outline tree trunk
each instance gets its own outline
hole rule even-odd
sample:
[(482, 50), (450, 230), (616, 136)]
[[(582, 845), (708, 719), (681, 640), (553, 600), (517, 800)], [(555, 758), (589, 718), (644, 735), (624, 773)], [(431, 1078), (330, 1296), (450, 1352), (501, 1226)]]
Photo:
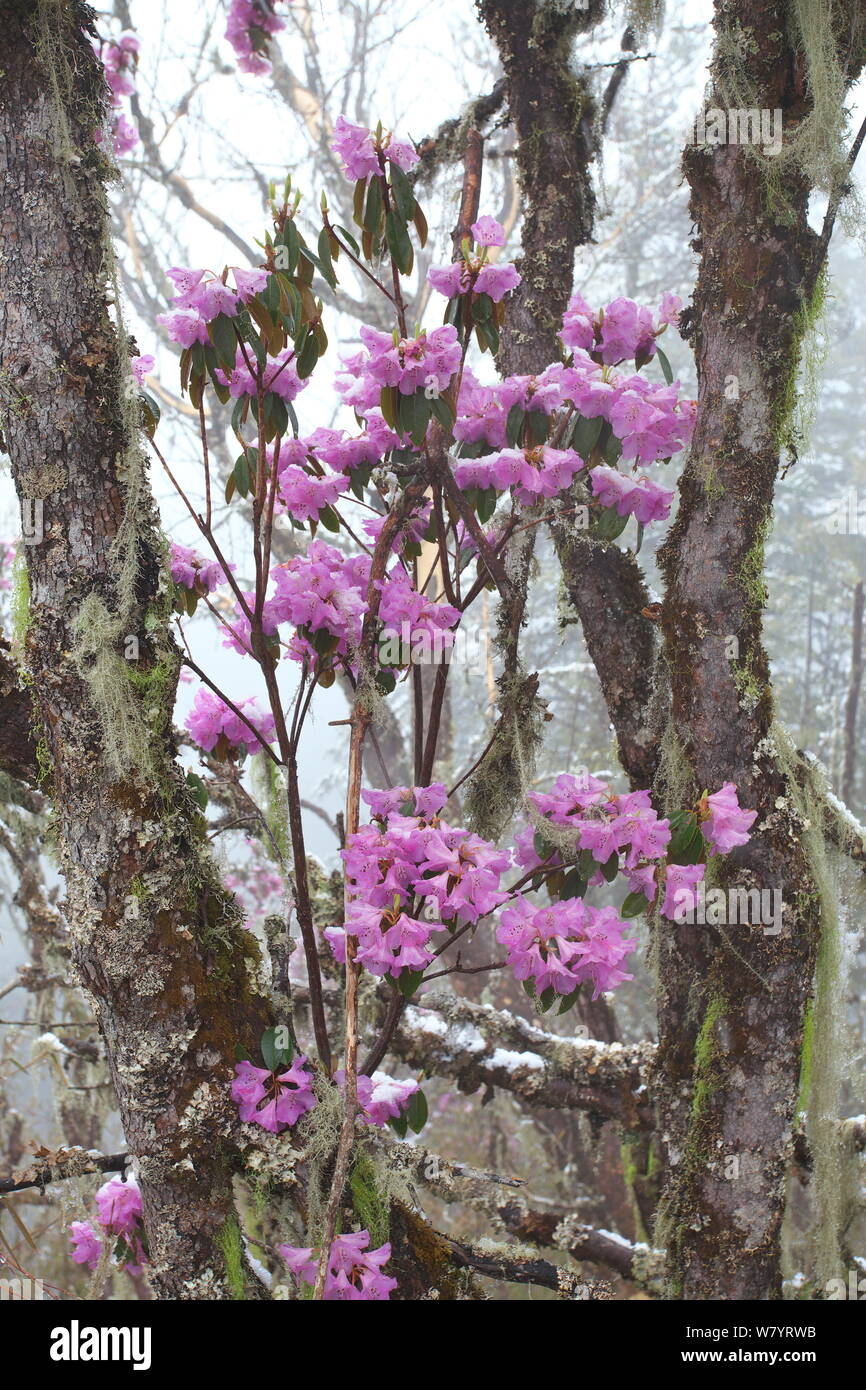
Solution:
[(229, 1090), (236, 1042), (253, 1047), (269, 1019), (255, 980), (257, 952), (208, 857), (205, 826), (176, 764), (170, 724), (179, 662), (167, 631), (171, 603), (137, 430), (138, 407), (124, 341), (109, 316), (113, 264), (104, 183), (112, 171), (95, 133), (102, 127), (106, 91), (101, 69), (84, 32), (92, 13), (76, 0), (0, 0), (4, 48), (0, 98), (0, 170), (2, 174), (0, 296), (4, 304), (0, 364), (4, 430), (21, 505), (42, 507), (43, 539), (26, 547), (31, 597), (24, 655), (52, 779), (75, 965), (94, 1006), (105, 1044), (129, 1150), (137, 1161), (155, 1286), (161, 1298), (220, 1299), (238, 1295), (237, 1276), (230, 1287), (224, 1251), (234, 1236), (229, 1155), (236, 1114)]
[[(802, 333), (821, 267), (822, 245), (806, 222), (810, 183), (789, 164), (783, 188), (772, 196), (763, 160), (741, 144), (689, 147), (684, 160), (701, 264), (690, 317), (698, 367), (699, 409), (691, 455), (681, 481), (679, 514), (659, 556), (667, 584), (662, 622), (672, 686), (671, 723), (660, 783), (671, 809), (733, 780), (742, 804), (760, 811), (749, 843), (725, 859), (719, 885), (782, 890), (783, 914), (780, 934), (766, 934), (760, 925), (710, 927), (656, 923), (660, 986), (658, 1080), (670, 1171), (657, 1238), (666, 1242), (673, 1294), (692, 1299), (767, 1299), (781, 1296), (780, 1231), (801, 1067), (805, 1009), (810, 998), (821, 921), (818, 888), (802, 840), (803, 826), (771, 732), (773, 709), (767, 657), (762, 644), (763, 550)], [(718, 0), (711, 108), (728, 108), (723, 80), (734, 50), (757, 107), (783, 113), (787, 131), (805, 110), (803, 61), (790, 37), (788, 6), (766, 0)]]

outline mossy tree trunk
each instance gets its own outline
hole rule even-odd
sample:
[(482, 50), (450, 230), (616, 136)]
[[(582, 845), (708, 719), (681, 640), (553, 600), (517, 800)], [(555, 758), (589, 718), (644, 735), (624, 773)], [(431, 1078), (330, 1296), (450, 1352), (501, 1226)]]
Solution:
[[(236, 1114), (229, 1091), (236, 1042), (252, 1047), (268, 1021), (266, 1003), (253, 981), (254, 949), (207, 856), (204, 825), (175, 762), (171, 718), (178, 665), (170, 637), (158, 531), (128, 408), (135, 391), (109, 311), (111, 258), (104, 180), (110, 168), (94, 137), (102, 122), (105, 92), (101, 69), (84, 31), (92, 12), (75, 0), (0, 0), (3, 59), (0, 81), (0, 297), (3, 303), (0, 364), (4, 434), (21, 503), (42, 505), (44, 538), (26, 549), (31, 598), (24, 659), (52, 783), (75, 964), (97, 1012), (130, 1152), (138, 1162), (155, 1284), (161, 1298), (230, 1298), (223, 1251), (231, 1218), (230, 1153)], [(108, 651), (75, 621), (85, 603), (119, 639)], [(110, 727), (91, 678), (96, 669), (115, 687), (111, 699), (124, 727)], [(129, 758), (122, 770), (112, 749), (141, 749), (146, 769)], [(87, 661), (75, 658), (83, 642), (91, 647)]]
[[(805, 1010), (811, 996), (820, 925), (819, 892), (804, 848), (800, 821), (771, 737), (772, 700), (767, 657), (762, 644), (763, 552), (804, 327), (817, 288), (823, 247), (806, 220), (811, 183), (792, 165), (774, 192), (761, 155), (737, 143), (688, 148), (684, 159), (701, 261), (690, 322), (698, 369), (699, 405), (694, 442), (682, 480), (679, 514), (659, 556), (666, 582), (662, 627), (672, 687), (667, 765), (661, 771), (674, 805), (733, 780), (744, 804), (759, 811), (750, 842), (723, 861), (720, 886), (782, 890), (782, 930), (775, 936), (758, 925), (721, 927), (657, 923), (656, 934), (660, 978), (658, 1084), (670, 1172), (656, 1240), (666, 1243), (673, 1293), (689, 1299), (763, 1299), (781, 1296), (780, 1233), (800, 1077)], [(787, 132), (809, 110), (803, 58), (791, 36), (789, 6), (769, 0), (717, 0), (714, 89), (707, 106), (726, 109), (725, 66), (736, 52), (742, 80), (754, 91), (754, 106), (783, 113)]]

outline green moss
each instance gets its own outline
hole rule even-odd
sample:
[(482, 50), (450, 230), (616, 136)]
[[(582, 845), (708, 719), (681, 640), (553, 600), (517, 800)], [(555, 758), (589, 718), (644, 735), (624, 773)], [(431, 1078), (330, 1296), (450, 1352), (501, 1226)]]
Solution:
[(218, 1237), (218, 1241), (224, 1260), (226, 1282), (235, 1300), (245, 1300), (245, 1284), (244, 1255), (242, 1237), (237, 1216), (233, 1213), (226, 1221)]
[(389, 1240), (390, 1226), (390, 1204), (387, 1195), (383, 1195), (378, 1182), (376, 1166), (367, 1155), (360, 1154), (354, 1166), (350, 1178), (353, 1209), (362, 1226), (370, 1232), (372, 1247), (377, 1247)]
[(799, 1095), (797, 1106), (797, 1120), (802, 1121), (808, 1107), (808, 1099), (811, 1091), (812, 1079), (812, 1064), (814, 1041), (814, 1000), (810, 1000), (807, 1005), (804, 1021), (801, 1057)]
[(714, 1061), (716, 1045), (715, 1032), (716, 1026), (726, 1009), (726, 1002), (722, 996), (712, 996), (695, 1042), (694, 1079), (691, 1114), (693, 1119), (697, 1119), (705, 1108), (715, 1086), (714, 1075)]
[(11, 633), (16, 660), (20, 660), (30, 621), (30, 586), (24, 548), (22, 544), (17, 549), (12, 569), (10, 603)]
[(819, 275), (812, 295), (803, 300), (793, 319), (793, 343), (787, 362), (781, 391), (777, 393), (774, 414), (775, 441), (780, 452), (785, 451), (795, 458), (808, 439), (814, 418), (819, 386), (828, 346), (826, 337), (821, 332), (828, 297), (829, 283), (829, 270), (824, 266)]

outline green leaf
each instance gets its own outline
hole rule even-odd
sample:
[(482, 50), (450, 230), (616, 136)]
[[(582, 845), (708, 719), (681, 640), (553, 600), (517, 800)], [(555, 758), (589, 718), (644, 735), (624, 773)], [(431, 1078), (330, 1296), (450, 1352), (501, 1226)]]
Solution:
[(392, 160), (389, 166), (389, 174), (394, 203), (404, 222), (408, 223), (413, 220), (416, 206), (416, 200), (412, 186), (404, 171)]
[(351, 233), (341, 226), (335, 226), (335, 230), (352, 249), (356, 257), (360, 257), (360, 248), (357, 241)]
[(585, 849), (580, 852), (577, 862), (577, 865), (582, 877), (588, 879), (592, 877), (598, 865), (590, 849)]
[(296, 360), (296, 368), (300, 379), (307, 379), (312, 373), (318, 361), (320, 355), (318, 342), (314, 333), (309, 333), (306, 337), (303, 346)]
[(431, 414), (431, 402), (421, 390), (409, 396), (399, 395), (399, 422), (404, 432), (408, 434), (416, 446), (420, 448), (424, 441)]
[(550, 417), (541, 411), (530, 411), (527, 415), (527, 422), (532, 443), (537, 445), (545, 443), (548, 437), (550, 425)]
[(322, 227), (318, 240), (318, 261), (324, 277), (332, 288), (336, 287), (337, 281), (336, 273), (333, 268), (329, 238), (326, 230)]
[(413, 220), (419, 239), (419, 243), (422, 248), (426, 246), (429, 231), (426, 217), (420, 205), (416, 203), (415, 213), (412, 220)]
[(583, 416), (579, 416), (571, 433), (569, 447), (579, 454), (584, 460), (588, 459), (597, 443), (605, 422), (602, 416), (589, 419)]
[(556, 992), (552, 987), (547, 987), (539, 997), (540, 1011), (545, 1013), (551, 1008), (557, 997)]
[(267, 392), (264, 398), (265, 409), (264, 414), (266, 433), (270, 440), (277, 435), (284, 435), (288, 428), (288, 414), (285, 402), (275, 392)]
[(372, 177), (369, 182), (362, 220), (362, 224), (366, 231), (374, 238), (378, 238), (380, 234), (383, 209), (383, 200), (381, 183), (379, 177)]
[(472, 311), (473, 317), (476, 322), (487, 323), (493, 319), (494, 315), (494, 307), (492, 299), (486, 293), (479, 293), (474, 299), (472, 303)]
[(412, 1094), (405, 1112), (408, 1125), (416, 1134), (420, 1133), (427, 1121), (429, 1112), (426, 1098), (423, 1091), (419, 1090)]
[(581, 898), (585, 895), (588, 885), (587, 879), (582, 876), (578, 868), (574, 867), (566, 874), (560, 896), (562, 900)]
[(513, 448), (522, 446), (525, 414), (520, 404), (514, 404), (509, 410), (506, 423), (506, 433), (508, 445)]
[(623, 531), (631, 518), (628, 514), (621, 517), (614, 507), (606, 507), (596, 513), (592, 526), (593, 534), (603, 540), (614, 541)]
[(367, 179), (363, 178), (356, 181), (353, 197), (353, 218), (357, 225), (364, 226), (364, 215), (365, 201), (367, 189)]
[(406, 225), (398, 213), (392, 209), (387, 213), (385, 230), (388, 248), (394, 263), (402, 274), (406, 275), (410, 274), (414, 263), (414, 254)]
[(205, 783), (202, 778), (192, 771), (188, 771), (185, 779), (192, 793), (194, 799), (200, 810), (206, 811), (209, 800), (207, 789)]
[(233, 474), (235, 485), (238, 492), (244, 499), (248, 496), (250, 489), (250, 472), (248, 459), (246, 453), (242, 453), (237, 459), (234, 467)]
[(626, 896), (620, 909), (620, 915), (623, 919), (628, 920), (640, 916), (648, 909), (649, 903), (644, 892), (631, 892)]
[(699, 863), (703, 852), (704, 842), (695, 814), (690, 811), (678, 811), (670, 817), (672, 835), (665, 854), (669, 861), (682, 865), (689, 865)]
[(262, 1036), (260, 1046), (262, 1055), (266, 1068), (273, 1072), (290, 1063), (294, 1050), (289, 1039), (285, 1046), (278, 1046), (276, 1041), (278, 1031), (286, 1031), (272, 1026)]
[(541, 831), (536, 828), (533, 838), (533, 844), (537, 857), (543, 861), (549, 859), (554, 852), (555, 847), (550, 842), (546, 841)]
[(619, 871), (619, 857), (617, 852), (613, 852), (609, 858), (601, 867), (602, 874), (607, 882), (613, 882)]
[(672, 368), (666, 355), (662, 349), (656, 343), (656, 354), (667, 384), (671, 385), (674, 379)]
[(611, 433), (609, 437), (604, 444), (602, 452), (605, 461), (610, 467), (615, 467), (620, 457), (622, 449), (622, 445), (621, 441), (618, 437)]
[(396, 1119), (389, 1117), (388, 1123), (397, 1136), (402, 1139), (406, 1136), (408, 1129), (408, 1120), (404, 1114)]
[(432, 413), (449, 435), (452, 431), (455, 419), (455, 412), (449, 401), (443, 396), (433, 396), (430, 401)]
[(564, 997), (557, 1012), (558, 1017), (569, 1011), (576, 1003), (579, 997), (581, 987), (579, 986), (573, 991)]
[(409, 999), (415, 994), (423, 979), (423, 971), (401, 971), (397, 981), (400, 992), (404, 998)]
[(220, 363), (229, 373), (235, 369), (237, 342), (233, 320), (224, 314), (219, 314), (208, 326), (208, 332), (217, 354)]
[(326, 506), (319, 512), (319, 520), (324, 527), (329, 531), (333, 533), (338, 533), (340, 529), (340, 519), (331, 506)]
[(494, 514), (498, 497), (497, 490), (493, 485), (485, 489), (479, 489), (477, 507), (477, 512), (479, 520), (482, 524), (486, 524)]

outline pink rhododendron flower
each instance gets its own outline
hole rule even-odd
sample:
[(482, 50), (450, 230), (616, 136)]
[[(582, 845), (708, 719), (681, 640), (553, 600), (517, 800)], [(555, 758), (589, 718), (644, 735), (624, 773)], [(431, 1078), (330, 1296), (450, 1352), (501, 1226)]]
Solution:
[(263, 75), (270, 72), (272, 66), (267, 57), (268, 38), (286, 27), (286, 21), (275, 13), (273, 0), (232, 0), (225, 33), (235, 52), (240, 70), (255, 75)]
[(72, 1244), (71, 1258), (75, 1263), (86, 1265), (91, 1272), (95, 1269), (101, 1257), (102, 1251), (102, 1242), (90, 1222), (72, 1222), (69, 1227), (70, 1237)]
[(494, 487), (500, 490), (512, 487), (518, 501), (528, 506), (540, 497), (552, 498), (567, 488), (574, 476), (584, 468), (584, 460), (572, 450), (558, 450), (545, 446), (538, 446), (528, 450), (508, 449), (476, 459), (461, 460), (455, 470), (455, 478), (461, 488), (478, 487), (483, 488)]
[(694, 910), (696, 902), (696, 887), (705, 877), (705, 864), (681, 865), (669, 863), (666, 870), (664, 898), (660, 909), (662, 914), (671, 920), (683, 921), (687, 913)]
[(130, 365), (134, 378), (139, 385), (143, 384), (144, 377), (153, 371), (155, 364), (155, 358), (151, 355), (146, 354), (144, 355), (133, 356), (130, 360)]
[(178, 309), (157, 316), (157, 322), (164, 325), (171, 341), (176, 342), (183, 348), (189, 348), (196, 342), (204, 344), (209, 342), (207, 323), (197, 311), (190, 309)]
[(621, 517), (632, 513), (641, 524), (645, 525), (654, 520), (667, 519), (674, 496), (674, 491), (662, 488), (647, 478), (630, 478), (615, 469), (600, 465), (590, 471), (589, 478), (593, 493), (605, 507), (614, 507)]
[(279, 472), (279, 487), (276, 511), (284, 510), (297, 519), (304, 521), (316, 519), (325, 507), (333, 507), (349, 487), (349, 479), (343, 476), (317, 476), (296, 465), (292, 465)]
[[(566, 347), (583, 350), (592, 354), (605, 364), (616, 364), (628, 359), (651, 358), (655, 352), (655, 336), (672, 320), (668, 317), (655, 323), (651, 310), (625, 297), (618, 297), (595, 314), (580, 294), (576, 293), (570, 300), (564, 316), (561, 338)], [(672, 304), (666, 301), (663, 312), (672, 313)]]
[[(394, 788), (386, 792), (362, 793), (380, 823), (364, 826), (348, 838), (343, 854), (350, 897), (345, 928), (327, 928), (325, 934), (335, 954), (345, 956), (345, 933), (358, 938), (357, 958), (373, 975), (398, 977), (403, 970), (423, 970), (433, 957), (428, 945), (437, 923), (411, 915), (413, 900), (424, 897), (435, 907), (442, 922), (474, 923), (508, 898), (500, 887), (501, 875), (511, 866), (511, 855), (468, 831), (448, 825), (437, 815), (448, 794), (443, 784), (425, 788)], [(419, 815), (403, 815), (400, 810), (413, 798)]]
[(268, 356), (263, 370), (259, 372), (255, 359), (249, 351), (245, 355), (238, 346), (235, 370), (229, 375), (221, 369), (217, 369), (217, 379), (228, 386), (230, 396), (235, 399), (245, 395), (256, 397), (258, 390), (258, 376), (261, 375), (262, 389), (274, 393), (286, 401), (292, 401), (308, 384), (308, 380), (299, 378), (294, 358), (294, 348), (285, 348), (276, 356)]
[(237, 1103), (241, 1121), (255, 1123), (274, 1134), (291, 1125), (316, 1106), (317, 1101), (312, 1089), (313, 1078), (306, 1065), (307, 1059), (302, 1054), (295, 1057), (287, 1069), (279, 1073), (255, 1066), (248, 1061), (240, 1061), (235, 1065), (236, 1078), (231, 1087), (232, 1099)]
[[(369, 1231), (364, 1230), (339, 1236), (332, 1242), (324, 1291), (325, 1301), (388, 1301), (398, 1282), (385, 1275), (382, 1268), (391, 1256), (391, 1245), (387, 1243), (375, 1250), (368, 1250), (370, 1240)], [(315, 1285), (318, 1263), (311, 1249), (278, 1245), (277, 1250), (299, 1282)]]
[(131, 1240), (140, 1227), (142, 1212), (141, 1196), (137, 1181), (132, 1177), (127, 1177), (125, 1181), (116, 1174), (97, 1191), (95, 1198), (100, 1224), (107, 1230)]
[(116, 118), (114, 124), (112, 138), (114, 153), (122, 157), (131, 152), (140, 141), (140, 137), (138, 129), (132, 120), (124, 113), (120, 113)]
[(342, 159), (345, 173), (349, 179), (358, 180), (381, 174), (380, 157), (393, 161), (404, 173), (416, 163), (419, 157), (413, 146), (407, 142), (396, 139), (391, 132), (385, 132), (378, 140), (374, 132), (354, 124), (342, 115), (337, 118), (331, 143), (332, 150)]
[[(398, 1080), (379, 1070), (368, 1076), (360, 1073), (357, 1078), (357, 1093), (360, 1110), (367, 1122), (381, 1128), (385, 1127), (389, 1119), (398, 1119), (414, 1094), (420, 1089), (418, 1082), (412, 1079)], [(341, 1089), (345, 1086), (345, 1072), (341, 1069), (335, 1073), (335, 1081)]]
[(497, 940), (507, 948), (507, 959), (519, 981), (533, 979), (537, 996), (550, 988), (566, 997), (588, 979), (594, 986), (593, 998), (632, 977), (619, 967), (636, 944), (636, 940), (621, 935), (628, 928), (612, 908), (595, 909), (575, 897), (536, 909), (524, 898), (503, 911), (496, 932)]
[(747, 843), (750, 837), (748, 832), (757, 817), (757, 811), (743, 809), (739, 806), (737, 789), (734, 783), (725, 782), (721, 789), (705, 798), (709, 814), (701, 824), (701, 831), (710, 848), (710, 854), (725, 854), (735, 847)]
[[(171, 541), (170, 548), (170, 573), (175, 583), (184, 588), (203, 594), (212, 592), (225, 580), (225, 574), (221, 563), (217, 561), (206, 561), (192, 549)], [(236, 569), (235, 565), (229, 565), (230, 570)]]
[(257, 753), (263, 742), (270, 742), (275, 736), (274, 718), (270, 711), (262, 711), (254, 698), (239, 699), (236, 706), (256, 729), (257, 735), (218, 695), (203, 686), (197, 693), (185, 725), (193, 740), (206, 751), (213, 751), (222, 736), (231, 748), (243, 748), (246, 752)]
[(471, 227), (471, 232), (477, 244), (487, 247), (498, 247), (504, 245), (505, 239), (505, 232), (503, 226), (490, 215), (484, 214)]
[(447, 324), (428, 332), (422, 332), (416, 339), (403, 339), (395, 344), (392, 336), (364, 326), (359, 331), (365, 350), (343, 361), (343, 377), (337, 380), (336, 385), (345, 402), (363, 414), (379, 404), (382, 388), (395, 386), (402, 395), (413, 395), (416, 391), (431, 389), (440, 394), (445, 391), (460, 364), (461, 350), (457, 331), (453, 325)]

